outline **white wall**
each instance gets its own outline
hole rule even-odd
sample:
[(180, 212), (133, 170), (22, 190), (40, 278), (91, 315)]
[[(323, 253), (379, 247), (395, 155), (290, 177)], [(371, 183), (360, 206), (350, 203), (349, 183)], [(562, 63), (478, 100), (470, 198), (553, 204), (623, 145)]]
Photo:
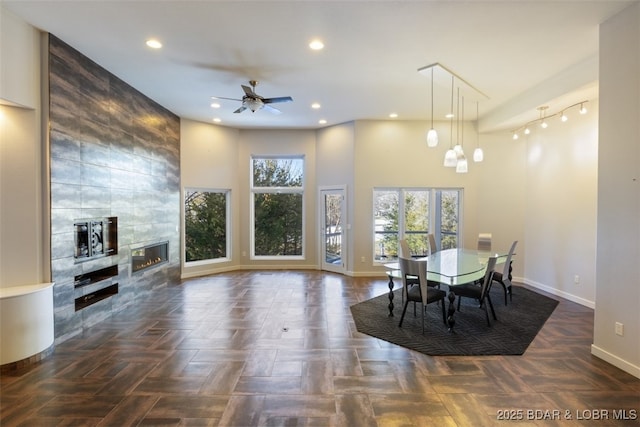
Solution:
[(40, 72), (39, 67), (39, 32), (30, 25), (0, 5), (0, 103), (10, 103), (15, 106), (20, 106), (34, 109), (39, 107), (40, 102), (39, 79)]
[[(240, 204), (238, 194), (238, 144), (239, 130), (189, 120), (181, 119), (181, 190), (184, 197), (184, 188), (216, 189), (231, 190), (231, 212), (238, 212)], [(184, 258), (182, 255), (182, 277), (188, 277), (214, 273), (231, 269), (238, 265), (240, 260), (239, 239), (231, 241), (231, 248), (230, 261), (222, 262), (184, 264)], [(232, 236), (239, 236), (240, 222), (237, 217), (231, 219)], [(181, 227), (183, 235), (181, 237), (181, 248), (184, 248), (184, 227)], [(184, 219), (184, 208), (182, 204), (181, 212)]]
[[(593, 308), (595, 304), (596, 215), (597, 193), (598, 117), (598, 104), (595, 99), (586, 104), (589, 113), (581, 115), (576, 108), (566, 111), (569, 121), (562, 123), (558, 117), (552, 118), (547, 129), (534, 126), (531, 134), (525, 138), (526, 152), (526, 184), (524, 188), (525, 200), (524, 208), (526, 228), (523, 248), (526, 255), (524, 262), (526, 283)], [(575, 275), (579, 276), (579, 284), (575, 283)]]
[[(598, 203), (598, 219), (596, 279), (597, 283), (594, 335), (592, 353), (640, 378), (640, 148), (640, 3), (635, 3), (600, 26), (600, 105)], [(624, 336), (619, 336), (614, 333), (616, 321), (624, 324)]]
[(492, 236), (492, 247), (509, 249), (513, 241), (517, 240), (516, 254), (513, 263), (513, 279), (522, 283), (524, 275), (524, 264), (527, 257), (525, 245), (525, 202), (528, 196), (524, 190), (526, 174), (525, 164), (526, 152), (526, 144), (523, 140), (513, 141), (509, 133), (503, 131), (480, 135), (479, 143), (484, 153), (484, 160), (478, 167), (480, 173), (478, 179), (478, 209), (474, 213), (477, 217), (477, 232), (490, 232)]
[(354, 238), (352, 226), (354, 222), (354, 179), (355, 160), (354, 155), (354, 123), (350, 122), (321, 129), (317, 131), (316, 153), (316, 177), (318, 187), (335, 186), (346, 186), (347, 220), (346, 241), (346, 263), (345, 268), (348, 274), (353, 274), (354, 264)]
[[(47, 281), (50, 277), (48, 269), (48, 254), (44, 253), (49, 246), (44, 229), (44, 219), (49, 217), (43, 211), (43, 178), (44, 172), (43, 153), (44, 149), (41, 140), (41, 122), (40, 91), (39, 32), (0, 7), (0, 60), (1, 64), (0, 97), (30, 108), (0, 105), (0, 284), (2, 288), (20, 285), (30, 285)], [(14, 65), (18, 65), (20, 73), (16, 72)]]
[[(464, 188), (463, 220), (464, 224), (462, 244), (475, 246), (478, 232), (477, 221), (479, 180), (485, 165), (470, 162), (468, 174), (457, 174), (453, 168), (444, 168), (443, 163), (444, 155), (450, 144), (449, 123), (441, 122), (434, 124), (439, 133), (440, 144), (435, 148), (426, 147), (425, 133), (428, 128), (426, 122), (390, 121), (358, 121), (355, 125), (355, 163), (354, 202), (352, 207), (354, 211), (354, 254), (356, 263), (354, 270), (356, 275), (369, 275), (383, 272), (383, 267), (373, 265), (373, 241), (372, 192), (375, 187), (421, 187)], [(475, 133), (471, 124), (467, 123), (465, 127), (465, 146), (469, 156), (475, 146)]]
[[(238, 141), (239, 151), (237, 166), (239, 210), (237, 219), (241, 225), (239, 233), (239, 249), (241, 253), (240, 263), (249, 268), (318, 268), (318, 233), (316, 233), (317, 210), (316, 206), (317, 196), (316, 165), (316, 134), (314, 130), (241, 130)], [(277, 261), (261, 260), (251, 260), (249, 216), (250, 210), (250, 160), (252, 155), (303, 155), (305, 160), (304, 229), (305, 235), (304, 260)]]

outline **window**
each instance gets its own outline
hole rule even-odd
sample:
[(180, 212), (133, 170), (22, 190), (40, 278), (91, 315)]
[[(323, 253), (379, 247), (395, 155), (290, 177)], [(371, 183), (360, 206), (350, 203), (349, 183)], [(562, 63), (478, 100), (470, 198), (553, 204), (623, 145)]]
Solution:
[(437, 209), (436, 219), (438, 221), (435, 234), (436, 240), (440, 244), (439, 249), (448, 249), (458, 247), (459, 235), (459, 226), (460, 198), (461, 190), (441, 190), (436, 193)]
[(374, 189), (373, 199), (374, 203), (374, 260), (381, 262), (391, 259), (397, 258), (399, 243), (399, 239), (406, 239), (412, 254), (426, 256), (428, 252), (428, 234), (433, 233), (440, 250), (458, 247), (460, 226), (459, 221), (460, 202), (462, 190), (457, 189), (447, 190), (423, 188), (419, 189), (398, 189)]
[(185, 189), (184, 194), (185, 228), (185, 263), (189, 263), (216, 260), (228, 260), (227, 254), (229, 253), (228, 244), (229, 226), (228, 213), (230, 190), (209, 190)]
[(252, 200), (251, 209), (253, 226), (251, 238), (253, 257), (272, 258), (276, 257), (303, 258), (304, 225), (303, 204), (304, 184), (304, 159), (300, 157), (252, 157), (252, 185), (251, 192)]

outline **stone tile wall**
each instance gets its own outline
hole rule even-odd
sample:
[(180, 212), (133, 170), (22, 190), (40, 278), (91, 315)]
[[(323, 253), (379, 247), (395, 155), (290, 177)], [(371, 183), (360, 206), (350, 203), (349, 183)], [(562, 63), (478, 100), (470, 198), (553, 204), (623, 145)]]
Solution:
[[(51, 245), (52, 279), (54, 283), (54, 313), (56, 342), (63, 341), (148, 295), (157, 287), (179, 281), (180, 271), (180, 151), (180, 121), (178, 117), (139, 92), (51, 34), (49, 40), (49, 117), (51, 205)], [(99, 217), (118, 217), (118, 255), (77, 262), (74, 256), (74, 220)], [(169, 262), (132, 275), (130, 265), (130, 250), (159, 241), (169, 241)], [(74, 288), (74, 276), (118, 264), (118, 276), (85, 287)], [(118, 282), (118, 294), (75, 312), (75, 299), (104, 288)]]

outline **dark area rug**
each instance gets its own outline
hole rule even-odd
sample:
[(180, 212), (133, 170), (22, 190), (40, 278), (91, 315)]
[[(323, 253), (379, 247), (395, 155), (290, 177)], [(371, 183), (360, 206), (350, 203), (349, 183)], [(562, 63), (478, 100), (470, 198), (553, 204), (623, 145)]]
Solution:
[[(425, 331), (422, 335), (422, 323), (419, 304), (414, 318), (413, 303), (409, 303), (402, 328), (397, 326), (402, 312), (401, 289), (394, 290), (394, 317), (388, 317), (388, 293), (357, 304), (350, 307), (358, 331), (378, 338), (428, 355), (520, 355), (524, 353), (557, 305), (558, 301), (522, 287), (513, 287), (513, 300), (505, 307), (503, 290), (499, 285), (491, 289), (491, 296), (498, 320), (491, 318), (492, 326), (487, 326), (484, 310), (478, 307), (477, 301), (467, 298), (463, 298), (460, 311), (455, 312), (455, 325), (453, 333), (449, 332), (442, 319), (441, 309), (436, 303), (428, 304), (425, 316)], [(447, 309), (450, 301), (445, 300)]]

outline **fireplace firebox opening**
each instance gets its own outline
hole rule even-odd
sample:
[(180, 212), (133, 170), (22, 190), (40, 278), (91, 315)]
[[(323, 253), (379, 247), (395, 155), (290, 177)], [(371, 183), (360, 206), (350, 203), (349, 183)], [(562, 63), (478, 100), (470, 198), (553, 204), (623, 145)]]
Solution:
[(137, 248), (131, 250), (131, 267), (132, 273), (138, 272), (165, 263), (169, 261), (169, 242), (166, 241)]

